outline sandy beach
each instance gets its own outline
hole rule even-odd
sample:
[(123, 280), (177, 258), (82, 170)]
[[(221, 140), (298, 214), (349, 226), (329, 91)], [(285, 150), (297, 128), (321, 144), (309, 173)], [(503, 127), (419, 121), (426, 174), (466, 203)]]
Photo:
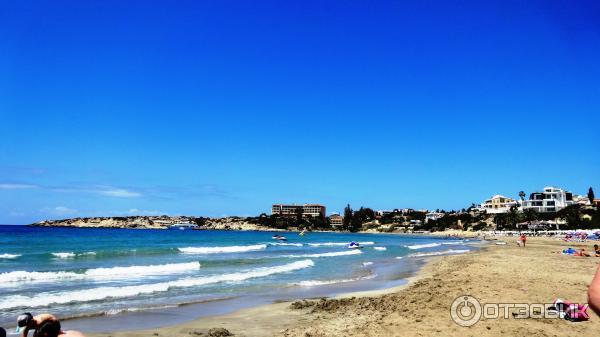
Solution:
[(584, 304), (587, 298), (586, 292), (600, 259), (566, 256), (556, 253), (569, 246), (590, 249), (593, 243), (568, 243), (547, 238), (530, 238), (526, 248), (516, 247), (515, 238), (503, 238), (507, 245), (488, 245), (484, 249), (467, 254), (433, 258), (406, 286), (382, 291), (348, 294), (337, 298), (278, 303), (238, 311), (227, 315), (203, 318), (180, 325), (141, 331), (122, 332), (93, 335), (98, 337), (179, 336), (200, 335), (209, 336), (228, 335), (220, 327), (237, 336), (491, 336), (505, 335), (550, 336), (598, 336), (600, 332), (600, 318), (590, 311), (590, 321), (573, 323), (562, 319), (505, 319), (483, 320), (470, 327), (462, 327), (453, 322), (450, 316), (450, 305), (460, 295), (471, 295), (483, 303), (551, 303), (557, 297)]

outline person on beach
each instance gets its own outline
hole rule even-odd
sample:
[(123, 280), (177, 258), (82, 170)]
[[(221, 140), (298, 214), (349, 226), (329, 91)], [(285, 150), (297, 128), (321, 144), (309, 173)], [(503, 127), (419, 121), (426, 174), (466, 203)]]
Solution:
[(581, 248), (579, 252), (574, 253), (573, 256), (590, 257), (590, 253), (589, 255), (586, 251), (585, 253), (585, 249)]
[(600, 257), (600, 248), (598, 244), (595, 244), (594, 247), (594, 252), (596, 257)]
[[(43, 314), (34, 316), (30, 313), (24, 313), (17, 317), (17, 332), (21, 332), (21, 337), (27, 337), (29, 330), (33, 330), (38, 331), (45, 323), (50, 322), (58, 322), (58, 319), (54, 315), (48, 314)], [(60, 329), (60, 322), (59, 325), (59, 331)]]
[(68, 331), (62, 331), (60, 322), (54, 315), (48, 314), (42, 314), (34, 316), (30, 313), (24, 313), (17, 318), (17, 332), (22, 332), (21, 337), (27, 337), (29, 330), (35, 330), (33, 337), (85, 337), (81, 332), (72, 330)]
[(600, 315), (600, 266), (599, 266), (593, 279), (588, 289), (588, 304), (596, 314)]
[(526, 242), (527, 238), (526, 238), (525, 234), (521, 234), (520, 237), (520, 239), (522, 247), (525, 247)]

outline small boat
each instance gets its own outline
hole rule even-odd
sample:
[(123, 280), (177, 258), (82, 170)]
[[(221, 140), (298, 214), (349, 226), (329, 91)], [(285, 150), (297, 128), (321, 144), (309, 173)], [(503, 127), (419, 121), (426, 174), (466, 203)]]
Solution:
[(359, 243), (355, 242), (351, 242), (347, 247), (349, 249), (361, 249), (363, 248)]
[(283, 241), (287, 241), (287, 238), (283, 236), (279, 235), (274, 235), (272, 238), (276, 240)]

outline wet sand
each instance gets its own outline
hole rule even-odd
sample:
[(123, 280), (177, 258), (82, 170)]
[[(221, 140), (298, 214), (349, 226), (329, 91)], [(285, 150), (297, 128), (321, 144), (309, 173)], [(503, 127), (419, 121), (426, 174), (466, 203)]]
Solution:
[(292, 337), (327, 336), (507, 336), (600, 336), (600, 318), (590, 311), (590, 321), (573, 323), (562, 319), (507, 319), (483, 320), (470, 327), (462, 327), (453, 322), (450, 316), (450, 307), (455, 298), (464, 295), (470, 295), (485, 303), (551, 303), (556, 297), (585, 304), (587, 297), (587, 288), (600, 262), (600, 258), (590, 258), (566, 256), (556, 253), (567, 247), (583, 247), (590, 251), (593, 243), (570, 243), (544, 238), (530, 238), (525, 249), (515, 246), (516, 238), (501, 238), (509, 244), (502, 246), (493, 244), (481, 250), (467, 254), (434, 258), (405, 286), (378, 291), (348, 294), (331, 299), (276, 303), (238, 311), (226, 315), (203, 318), (176, 326), (145, 330), (91, 335), (107, 337), (170, 336), (224, 336), (223, 331), (209, 330), (215, 328), (223, 328), (237, 336), (288, 336)]

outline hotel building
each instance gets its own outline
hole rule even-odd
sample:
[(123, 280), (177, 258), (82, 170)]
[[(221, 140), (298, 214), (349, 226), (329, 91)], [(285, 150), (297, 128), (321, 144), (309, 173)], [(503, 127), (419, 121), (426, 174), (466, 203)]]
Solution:
[(339, 227), (343, 225), (343, 218), (341, 215), (337, 214), (332, 214), (329, 218), (331, 226), (334, 227)]
[(487, 213), (493, 214), (504, 213), (510, 212), (510, 207), (517, 206), (517, 202), (513, 199), (500, 195), (495, 195), (491, 198), (486, 200), (482, 203), (480, 208)]
[(272, 207), (272, 215), (289, 216), (293, 216), (297, 215), (300, 209), (303, 217), (311, 217), (316, 218), (320, 216), (325, 218), (326, 214), (326, 207), (318, 204), (291, 205), (279, 204), (273, 204)]
[(520, 206), (522, 210), (531, 209), (541, 213), (550, 212), (556, 212), (566, 207), (574, 204), (572, 193), (566, 191), (560, 188), (552, 187), (545, 187), (543, 192), (539, 192), (531, 193), (529, 199), (522, 201)]
[(446, 214), (439, 212), (428, 212), (425, 217), (425, 223), (427, 223), (430, 221), (436, 221), (444, 216)]

